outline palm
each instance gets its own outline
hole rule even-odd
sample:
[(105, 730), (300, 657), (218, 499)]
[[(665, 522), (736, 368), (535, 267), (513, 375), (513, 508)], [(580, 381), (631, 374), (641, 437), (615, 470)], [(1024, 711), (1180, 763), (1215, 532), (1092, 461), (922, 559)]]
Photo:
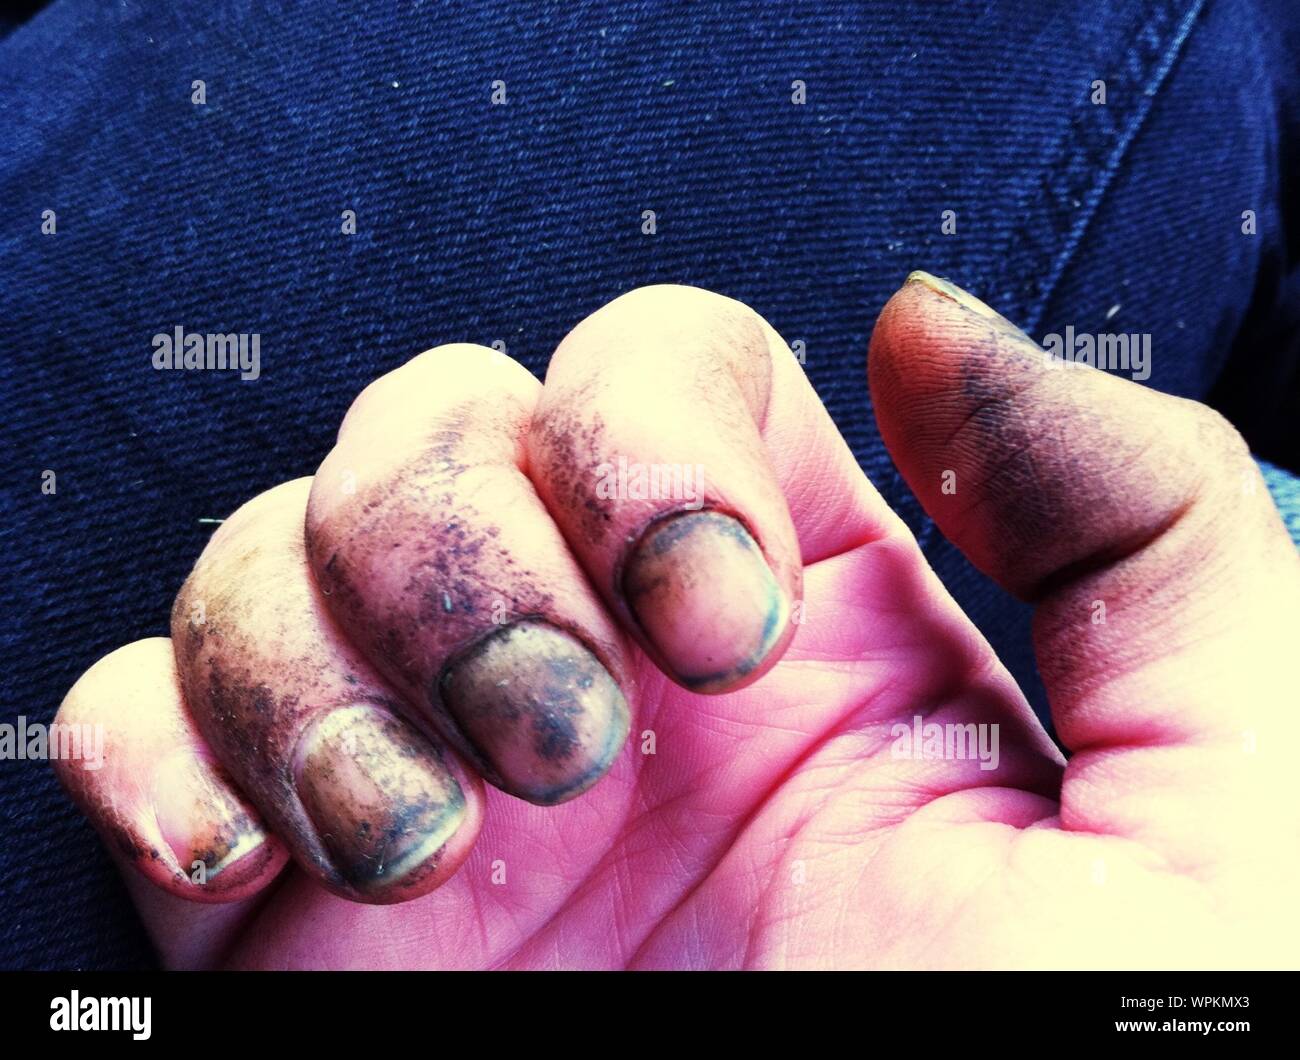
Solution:
[[(1039, 817), (1052, 812), (1038, 794), (1002, 789), (994, 803), (958, 796), (936, 805), (935, 797), (1018, 776), (1027, 788), (1050, 790), (1060, 766), (1012, 685), (964, 616), (936, 585), (914, 544), (896, 526), (893, 534), (807, 567), (804, 622), (786, 658), (758, 684), (729, 696), (701, 697), (677, 689), (642, 658), (639, 670), (643, 707), (623, 757), (602, 783), (582, 798), (558, 808), (538, 808), (491, 791), (486, 825), (470, 860), (442, 890), (415, 902), (395, 907), (362, 907), (331, 896), (301, 874), (287, 883), (236, 951), (236, 963), (465, 967), (722, 966), (825, 962), (863, 964), (907, 957), (884, 927), (916, 898), (915, 884), (876, 859), (884, 844), (905, 844), (937, 866), (950, 862), (954, 848), (965, 851), (971, 871), (952, 873), (925, 900), (934, 911), (972, 894), (1009, 844), (1003, 829), (955, 841), (952, 830), (903, 827), (922, 806), (989, 819)], [(891, 756), (889, 727), (917, 715), (1001, 723), (1001, 769), (983, 772), (973, 761), (900, 760)]]
[[(982, 638), (934, 581), (914, 544), (901, 532), (811, 565), (806, 571), (806, 620), (785, 659), (759, 684), (730, 695), (706, 698), (681, 691), (642, 659), (643, 710), (622, 759), (600, 785), (575, 802), (547, 810), (490, 791), (487, 822), (471, 859), (446, 886), (424, 899), (398, 906), (364, 907), (333, 897), (297, 871), (233, 950), (235, 964), (265, 966), (512, 968), (1114, 965), (1118, 953), (1159, 952), (1170, 962), (1229, 961), (1250, 925), (1214, 913), (1234, 906), (1232, 880), (1210, 884), (1168, 870), (1155, 853), (1125, 838), (1061, 831), (1057, 821), (1061, 760)], [(891, 754), (890, 726), (921, 714), (928, 720), (999, 723), (999, 769), (982, 771), (977, 761), (900, 759)]]

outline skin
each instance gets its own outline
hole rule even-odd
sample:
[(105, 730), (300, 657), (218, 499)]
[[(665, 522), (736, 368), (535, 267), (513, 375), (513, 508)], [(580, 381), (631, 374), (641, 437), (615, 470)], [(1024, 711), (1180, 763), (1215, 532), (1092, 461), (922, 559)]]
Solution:
[[(1298, 808), (1287, 779), (1300, 718), (1289, 667), (1300, 622), (1300, 563), (1240, 438), (1215, 412), (1095, 371), (1051, 370), (1028, 338), (965, 292), (918, 274), (885, 307), (871, 340), (869, 382), (882, 435), (902, 473), (943, 532), (985, 573), (1035, 605), (1034, 639), (1067, 765), (986, 643), (937, 580), (908, 531), (865, 479), (782, 339), (746, 306), (696, 289), (658, 286), (629, 293), (584, 320), (556, 350), (544, 385), (494, 351), (464, 345), (431, 350), (362, 392), (317, 474), (254, 499), (218, 530), (177, 599), (170, 638), (136, 642), (101, 660), (69, 691), (58, 720), (105, 725), (105, 769), (55, 766), (118, 860), (165, 963), (175, 967), (605, 968), (1295, 966)], [(617, 459), (704, 468), (702, 511), (674, 498), (608, 495), (595, 469)], [(917, 715), (929, 723), (998, 725), (998, 763), (894, 753)], [(196, 858), (219, 869), (202, 882), (184, 871)]]

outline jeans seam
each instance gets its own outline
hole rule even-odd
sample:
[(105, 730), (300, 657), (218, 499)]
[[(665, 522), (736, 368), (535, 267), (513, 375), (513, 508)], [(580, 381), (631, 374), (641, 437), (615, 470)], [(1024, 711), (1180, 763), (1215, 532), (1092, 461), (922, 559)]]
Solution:
[(1038, 210), (1027, 211), (1032, 220), (1017, 231), (1010, 246), (1015, 261), (1004, 273), (1001, 288), (992, 292), (996, 303), (1016, 310), (1025, 331), (1033, 335), (1052, 295), (1079, 248), (1110, 187), (1206, 5), (1206, 0), (1168, 0), (1147, 15), (1119, 69), (1126, 83), (1139, 86), (1136, 103), (1121, 109), (1085, 101), (1073, 112), (1069, 129), (1052, 158), (1044, 164)]

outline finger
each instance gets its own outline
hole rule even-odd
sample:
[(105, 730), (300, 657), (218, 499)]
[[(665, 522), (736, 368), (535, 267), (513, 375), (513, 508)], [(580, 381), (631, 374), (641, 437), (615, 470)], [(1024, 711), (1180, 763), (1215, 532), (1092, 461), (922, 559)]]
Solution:
[[(582, 322), (561, 344), (552, 359), (528, 441), (530, 468), (540, 494), (607, 604), (661, 669), (680, 684), (697, 692), (730, 692), (759, 678), (779, 659), (794, 633), (792, 618), (801, 599), (803, 565), (883, 535), (887, 518), (784, 343), (761, 318), (740, 303), (690, 287), (643, 288), (617, 299)], [(790, 503), (804, 516), (797, 536)]]
[(56, 726), (83, 744), (82, 756), (56, 759), (55, 770), (74, 800), (109, 843), (154, 885), (191, 902), (227, 902), (245, 898), (267, 885), (286, 861), (286, 854), (217, 762), (198, 732), (182, 701), (168, 639), (157, 638), (133, 643), (105, 657), (83, 675), (66, 696), (56, 718)]
[(1164, 395), (1099, 371), (1061, 367), (994, 311), (945, 282), (917, 273), (889, 302), (877, 323), (868, 360), (871, 388), (883, 437), (903, 474), (941, 528), (977, 566), (1019, 596), (1037, 602), (1034, 639), (1058, 734), (1073, 752), (1061, 796), (1063, 826), (1148, 840), (1185, 865), (1259, 840), (1254, 825), (1294, 811), (1276, 786), (1295, 738), (1295, 696), (1283, 671), (1300, 618), (1300, 564), (1243, 444), (1225, 420), (1203, 406)]
[(213, 537), (177, 597), (171, 626), (185, 698), (208, 744), (302, 866), (323, 885), (345, 897), (376, 904), (402, 901), (427, 893), (451, 875), (468, 854), (481, 823), (481, 786), (450, 753), (445, 753), (402, 717), (402, 703), (333, 625), (306, 564), (302, 528), (310, 481), (301, 479), (260, 495), (229, 518)]
[(63, 701), (52, 729), (61, 743), (81, 752), (53, 760), (57, 776), (102, 837), (122, 870), (148, 931), (168, 966), (203, 966), (220, 949), (259, 895), (277, 878), (289, 856), (218, 763), (193, 723), (181, 696), (170, 640), (157, 638), (131, 643), (100, 660), (77, 681)]
[(625, 741), (633, 692), (623, 637), (600, 605), (525, 473), (523, 441), (540, 386), (521, 366), (490, 349), (453, 345), (426, 353), (368, 387), (347, 414), (337, 443), (317, 473), (308, 512), (307, 533), (311, 563), (332, 611), (345, 631), (492, 783), (515, 795), (543, 805), (578, 796), (606, 772)]
[[(552, 360), (529, 437), (529, 470), (555, 518), (610, 607), (662, 668), (693, 691), (734, 691), (762, 676), (786, 650), (773, 594), (789, 599), (792, 667), (769, 690), (810, 704), (800, 729), (832, 733), (839, 724), (873, 726), (905, 716), (910, 721), (922, 700), (919, 684), (898, 682), (898, 694), (871, 694), (865, 706), (859, 662), (927, 659), (925, 696), (952, 687), (955, 672), (991, 694), (949, 704), (964, 717), (982, 720), (991, 709), (1022, 738), (1030, 758), (1055, 755), (1032, 713), (987, 646), (956, 610), (902, 522), (862, 472), (786, 342), (754, 311), (739, 302), (699, 289), (664, 285), (634, 290), (583, 321), (562, 343)], [(704, 706), (696, 701), (693, 718), (752, 722), (756, 698), (730, 695)], [(755, 554), (737, 543), (749, 534), (772, 575), (737, 559)], [(812, 612), (801, 597), (805, 576), (819, 594)], [(657, 468), (658, 488), (634, 475)]]

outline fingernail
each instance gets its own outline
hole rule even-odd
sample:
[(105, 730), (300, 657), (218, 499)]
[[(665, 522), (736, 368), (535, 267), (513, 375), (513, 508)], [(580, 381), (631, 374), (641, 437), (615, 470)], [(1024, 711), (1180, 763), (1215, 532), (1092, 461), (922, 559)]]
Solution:
[(754, 539), (739, 521), (715, 511), (678, 514), (651, 526), (629, 556), (623, 579), (624, 596), (642, 629), (682, 685), (700, 692), (721, 691), (762, 665), (783, 634), (789, 615), (789, 602)]
[(906, 283), (918, 283), (953, 301), (972, 312), (991, 319), (1009, 323), (1004, 317), (982, 301), (951, 282), (918, 269), (907, 277)]
[(181, 751), (165, 758), (154, 767), (152, 794), (155, 816), (161, 833), (173, 852), (182, 871), (198, 886), (209, 886), (228, 868), (260, 847), (269, 837), (257, 813), (234, 792), (232, 783), (212, 762), (189, 751)]
[(295, 758), (295, 774), (299, 796), (338, 875), (357, 890), (371, 891), (395, 884), (426, 865), (432, 865), (465, 816), (465, 799), (458, 782), (423, 738), (408, 725), (379, 707), (367, 704), (338, 709), (318, 719), (302, 737)]
[(616, 682), (592, 652), (574, 636), (544, 622), (525, 620), (495, 630), (447, 666), (439, 682), (442, 701), (462, 731), (493, 772), (499, 787), (538, 804), (554, 804), (582, 793), (605, 773), (622, 746), (629, 727), (628, 706)]

